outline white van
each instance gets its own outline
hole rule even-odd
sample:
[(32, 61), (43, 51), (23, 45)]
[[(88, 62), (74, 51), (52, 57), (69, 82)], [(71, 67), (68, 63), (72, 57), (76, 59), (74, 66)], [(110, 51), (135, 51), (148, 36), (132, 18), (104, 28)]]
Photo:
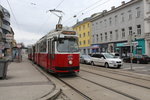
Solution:
[(93, 54), (91, 57), (91, 65), (96, 65), (105, 66), (107, 68), (108, 67), (112, 67), (119, 68), (123, 65), (123, 61), (119, 58), (117, 58), (111, 54), (107, 53), (103, 53), (99, 54)]

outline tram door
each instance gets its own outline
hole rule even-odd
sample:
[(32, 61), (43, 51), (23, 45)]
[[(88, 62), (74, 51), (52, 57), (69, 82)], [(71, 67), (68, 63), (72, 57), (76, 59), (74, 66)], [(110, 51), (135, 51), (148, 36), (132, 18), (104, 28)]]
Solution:
[(53, 62), (54, 58), (54, 43), (52, 39), (49, 39), (48, 42), (48, 69), (54, 70)]

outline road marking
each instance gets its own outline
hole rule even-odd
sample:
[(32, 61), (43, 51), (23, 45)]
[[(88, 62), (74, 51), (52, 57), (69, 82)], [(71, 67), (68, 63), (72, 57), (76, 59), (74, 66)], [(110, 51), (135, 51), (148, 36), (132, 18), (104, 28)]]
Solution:
[[(135, 67), (133, 66), (132, 68), (135, 69), (140, 69), (145, 68), (147, 67)], [(128, 67), (129, 68), (122, 68), (125, 69), (132, 69), (130, 68), (132, 67)]]
[(142, 69), (144, 70), (139, 70), (142, 71), (150, 71), (150, 69)]

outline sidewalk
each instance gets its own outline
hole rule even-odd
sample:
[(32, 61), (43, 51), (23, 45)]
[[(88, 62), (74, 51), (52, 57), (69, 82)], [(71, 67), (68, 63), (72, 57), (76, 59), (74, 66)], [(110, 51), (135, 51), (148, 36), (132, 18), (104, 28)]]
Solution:
[(47, 78), (38, 71), (27, 59), (23, 59), (23, 61), (21, 63), (13, 62), (10, 64), (9, 64), (8, 68), (7, 75), (6, 79), (2, 80), (0, 80), (0, 100), (44, 100), (50, 98), (54, 96), (60, 92), (60, 89), (55, 88), (55, 85), (51, 82), (49, 82)]

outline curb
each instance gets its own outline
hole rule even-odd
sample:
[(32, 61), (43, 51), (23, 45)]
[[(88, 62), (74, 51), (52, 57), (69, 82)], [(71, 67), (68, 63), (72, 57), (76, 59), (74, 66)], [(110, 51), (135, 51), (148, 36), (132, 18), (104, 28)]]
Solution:
[(36, 69), (43, 75), (47, 78), (47, 80), (51, 81), (53, 83), (54, 87), (53, 90), (54, 88), (54, 90), (45, 96), (42, 97), (36, 100), (55, 100), (62, 92), (62, 90), (55, 85), (49, 78), (47, 75), (47, 73), (46, 73), (42, 70), (36, 65), (31, 62), (31, 63), (34, 67)]
[(58, 88), (56, 88), (53, 92), (46, 96), (42, 98), (38, 99), (39, 100), (55, 100), (62, 92), (62, 90)]

